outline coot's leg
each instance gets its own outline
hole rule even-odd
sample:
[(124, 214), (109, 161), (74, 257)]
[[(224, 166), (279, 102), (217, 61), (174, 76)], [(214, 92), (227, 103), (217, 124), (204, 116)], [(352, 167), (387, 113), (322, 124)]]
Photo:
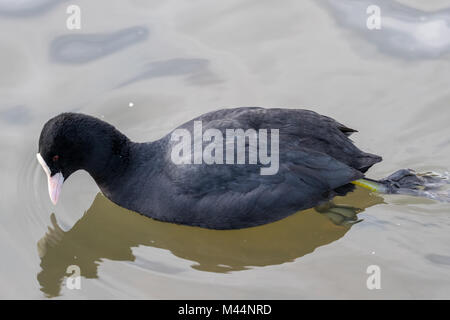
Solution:
[(366, 178), (353, 181), (352, 183), (370, 190), (374, 192), (389, 194), (402, 194), (423, 197), (443, 202), (450, 202), (450, 190), (443, 190), (446, 186), (450, 185), (450, 177), (449, 173), (443, 174), (433, 173), (435, 172), (417, 173), (410, 169), (400, 169), (386, 178), (379, 180), (374, 180)]

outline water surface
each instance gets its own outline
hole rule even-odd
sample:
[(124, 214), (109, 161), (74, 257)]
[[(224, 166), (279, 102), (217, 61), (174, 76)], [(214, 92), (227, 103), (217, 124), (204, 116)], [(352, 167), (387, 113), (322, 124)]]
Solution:
[[(1, 127), (0, 188), (0, 298), (291, 298), (450, 298), (450, 209), (448, 204), (405, 196), (378, 196), (360, 189), (344, 198), (335, 199), (337, 204), (355, 207), (361, 223), (337, 225), (332, 217), (311, 209), (272, 224), (243, 230), (217, 231), (157, 222), (118, 207), (103, 197), (87, 173), (79, 171), (66, 182), (58, 206), (52, 206), (48, 197), (45, 175), (35, 158), (39, 133), (46, 120), (63, 111), (83, 112), (106, 119), (135, 141), (156, 140), (184, 122), (205, 112), (224, 107), (249, 106), (308, 108), (329, 116), (360, 131), (352, 137), (363, 150), (381, 155), (385, 160), (370, 170), (370, 177), (381, 178), (400, 168), (444, 172), (450, 170), (450, 80), (450, 8), (447, 1), (396, 1), (312, 0), (283, 2), (239, 0), (214, 3), (204, 0), (194, 2), (133, 0), (125, 1), (77, 1), (82, 11), (82, 29), (66, 30), (67, 1), (0, 1), (0, 123)], [(379, 4), (388, 24), (378, 32), (364, 29), (368, 4)], [(81, 266), (82, 290), (70, 290), (64, 285), (67, 265)], [(382, 274), (380, 290), (367, 290), (367, 269), (369, 265), (379, 265)]]

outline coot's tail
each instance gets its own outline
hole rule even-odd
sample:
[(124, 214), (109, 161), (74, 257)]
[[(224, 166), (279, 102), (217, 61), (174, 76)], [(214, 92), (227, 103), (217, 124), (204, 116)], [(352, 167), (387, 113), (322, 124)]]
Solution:
[(423, 197), (443, 202), (450, 202), (450, 173), (441, 174), (433, 172), (417, 173), (413, 170), (409, 169), (401, 169), (386, 178), (379, 180), (374, 180), (366, 178), (361, 179), (351, 182), (354, 184), (365, 188), (375, 192), (389, 194), (402, 194)]

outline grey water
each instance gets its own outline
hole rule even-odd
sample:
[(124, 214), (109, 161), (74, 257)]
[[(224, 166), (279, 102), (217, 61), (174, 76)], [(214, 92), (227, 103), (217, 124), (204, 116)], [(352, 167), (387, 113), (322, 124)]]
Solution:
[[(406, 195), (380, 195), (361, 189), (335, 200), (337, 205), (356, 208), (358, 223), (342, 223), (339, 209), (327, 215), (313, 209), (299, 212), (283, 220), (260, 227), (228, 231), (209, 230), (158, 222), (118, 207), (106, 199), (86, 172), (78, 172), (65, 183), (57, 207), (49, 201), (45, 175), (35, 158), (40, 130), (47, 119), (63, 111), (83, 112), (105, 119), (135, 141), (154, 141), (191, 118), (215, 109), (242, 106), (307, 108), (332, 117), (359, 132), (351, 137), (362, 150), (381, 155), (384, 160), (369, 171), (368, 176), (378, 180), (401, 168), (443, 173), (450, 171), (450, 3), (446, 0), (338, 0), (271, 1), (267, 0), (194, 1), (158, 1), (140, 0), (112, 1), (0, 0), (0, 298), (55, 299), (114, 298), (218, 298), (281, 299), (328, 298), (389, 299), (450, 298), (450, 208), (448, 203)], [(81, 30), (67, 29), (67, 6), (74, 4), (81, 8)], [(368, 5), (381, 7), (381, 30), (369, 30), (366, 26)], [(67, 288), (68, 266), (77, 265), (81, 272), (81, 289)], [(374, 265), (381, 269), (381, 289), (367, 288), (368, 268)]]

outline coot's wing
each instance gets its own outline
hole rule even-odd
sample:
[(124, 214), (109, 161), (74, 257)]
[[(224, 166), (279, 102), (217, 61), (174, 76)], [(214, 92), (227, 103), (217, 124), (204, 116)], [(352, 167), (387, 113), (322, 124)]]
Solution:
[(282, 109), (276, 108), (268, 109), (256, 107), (246, 107), (242, 108), (225, 109), (208, 113), (201, 116), (183, 125), (187, 128), (191, 127), (193, 121), (202, 121), (204, 128), (208, 127), (221, 129), (232, 128), (241, 128), (245, 130), (249, 128), (260, 129), (258, 128), (275, 129), (279, 129), (280, 135), (280, 150), (305, 148), (327, 154), (332, 157), (362, 172), (366, 172), (371, 166), (383, 159), (380, 156), (364, 152), (357, 148), (348, 137), (352, 133), (357, 131), (344, 125), (329, 117), (321, 115), (313, 111), (301, 109)]

